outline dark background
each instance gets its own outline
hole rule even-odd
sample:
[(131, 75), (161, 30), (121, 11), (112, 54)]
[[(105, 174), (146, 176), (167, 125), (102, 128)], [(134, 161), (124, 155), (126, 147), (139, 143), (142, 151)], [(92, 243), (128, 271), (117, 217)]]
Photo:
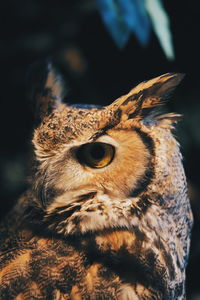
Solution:
[(63, 0), (58, 1), (24, 0), (8, 0), (0, 3), (0, 95), (1, 99), (0, 124), (1, 133), (0, 138), (1, 143), (0, 152), (0, 187), (1, 191), (0, 216), (4, 215), (13, 204), (15, 199), (25, 190), (26, 164), (29, 149), (33, 117), (27, 97), (27, 89), (26, 78), (32, 63), (51, 56), (66, 80), (68, 92), (67, 101), (81, 103), (107, 104), (126, 92), (139, 82), (162, 74), (166, 72), (186, 72), (186, 77), (175, 93), (172, 101), (168, 103), (168, 110), (184, 114), (184, 118), (177, 128), (176, 135), (182, 146), (182, 152), (184, 156), (184, 164), (188, 180), (190, 197), (195, 219), (192, 241), (191, 252), (187, 276), (188, 300), (200, 300), (200, 279), (199, 275), (200, 261), (200, 154), (200, 134), (199, 130), (200, 114), (199, 87), (200, 83), (199, 68), (200, 57), (199, 41), (200, 29), (198, 1), (185, 1), (164, 0), (164, 6), (170, 18), (176, 59), (171, 62), (167, 60), (153, 31), (148, 47), (142, 48), (133, 34), (123, 51), (117, 48), (106, 29), (95, 7), (95, 1), (91, 0)]

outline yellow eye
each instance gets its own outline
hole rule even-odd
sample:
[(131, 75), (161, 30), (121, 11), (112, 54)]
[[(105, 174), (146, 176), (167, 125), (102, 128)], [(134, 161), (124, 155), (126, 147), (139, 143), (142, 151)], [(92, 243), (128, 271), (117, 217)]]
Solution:
[(91, 143), (85, 144), (78, 149), (77, 153), (77, 157), (80, 163), (88, 166), (92, 168), (102, 168), (110, 164), (114, 157), (115, 150), (113, 146), (109, 144), (97, 142), (93, 142), (95, 143)]

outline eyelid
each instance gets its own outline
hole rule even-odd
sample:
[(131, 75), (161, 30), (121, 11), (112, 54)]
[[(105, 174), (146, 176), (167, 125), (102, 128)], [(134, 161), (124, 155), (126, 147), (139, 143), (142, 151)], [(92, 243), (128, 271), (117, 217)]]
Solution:
[(119, 147), (119, 143), (117, 143), (117, 141), (110, 136), (108, 135), (104, 135), (100, 137), (94, 142), (97, 142), (109, 144), (114, 147), (117, 148)]

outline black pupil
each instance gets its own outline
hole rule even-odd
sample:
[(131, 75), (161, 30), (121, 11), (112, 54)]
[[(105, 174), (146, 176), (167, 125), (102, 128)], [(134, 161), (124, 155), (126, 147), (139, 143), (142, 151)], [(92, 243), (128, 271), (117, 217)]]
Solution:
[(93, 159), (98, 160), (102, 160), (100, 159), (104, 158), (105, 154), (105, 151), (103, 147), (99, 144), (96, 144), (92, 146), (90, 152), (91, 155)]

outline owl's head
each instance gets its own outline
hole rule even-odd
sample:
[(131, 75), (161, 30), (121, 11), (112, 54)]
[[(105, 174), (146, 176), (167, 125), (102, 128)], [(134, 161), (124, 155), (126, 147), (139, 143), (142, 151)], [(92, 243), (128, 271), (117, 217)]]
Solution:
[(100, 230), (104, 228), (132, 227), (141, 215), (147, 212), (150, 207), (169, 206), (175, 205), (173, 201), (167, 203), (166, 198), (179, 193), (179, 187), (175, 186), (175, 176), (180, 176), (181, 160), (178, 145), (170, 132), (179, 115), (174, 114), (159, 115), (154, 112), (156, 107), (163, 103), (177, 84), (181, 81), (183, 75), (169, 73), (139, 84), (127, 94), (122, 96), (109, 105), (101, 108), (73, 106), (62, 103), (63, 93), (63, 83), (58, 74), (49, 66), (43, 86), (35, 92), (35, 107), (37, 124), (34, 132), (33, 141), (35, 157), (35, 166), (32, 181), (34, 196), (34, 203), (42, 212), (43, 219), (49, 227), (60, 233), (69, 234), (73, 233)]

